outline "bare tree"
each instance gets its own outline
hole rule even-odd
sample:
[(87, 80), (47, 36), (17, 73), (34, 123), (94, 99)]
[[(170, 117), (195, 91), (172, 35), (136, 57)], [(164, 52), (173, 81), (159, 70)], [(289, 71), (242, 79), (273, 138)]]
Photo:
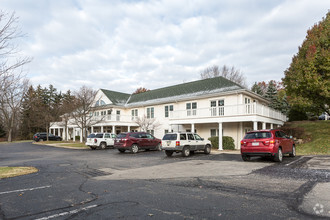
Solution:
[(13, 130), (17, 124), (22, 104), (23, 97), (28, 88), (28, 80), (24, 79), (23, 71), (22, 67), (31, 61), (31, 59), (26, 57), (20, 57), (18, 53), (17, 46), (14, 42), (15, 39), (22, 36), (18, 29), (17, 22), (18, 24), (18, 17), (15, 17), (15, 12), (10, 15), (0, 10), (0, 109), (2, 122), (8, 135), (8, 141), (12, 142), (12, 134)]
[(221, 68), (218, 67), (220, 66), (215, 65), (205, 69), (200, 73), (201, 79), (205, 79), (210, 78), (221, 76), (238, 84), (246, 88), (246, 79), (241, 71), (237, 69), (233, 66), (230, 68), (229, 68), (225, 65)]
[(87, 136), (88, 128), (97, 123), (101, 122), (104, 118), (106, 116), (102, 116), (96, 117), (93, 114), (94, 108), (93, 104), (95, 100), (95, 97), (97, 92), (92, 89), (85, 86), (83, 86), (78, 90), (80, 91), (73, 93), (75, 94), (76, 106), (71, 115), (75, 125), (77, 125), (82, 131), (83, 136), (83, 140), (85, 141)]
[(146, 132), (148, 130), (154, 130), (161, 125), (157, 122), (156, 122), (155, 118), (147, 118), (146, 115), (141, 116), (143, 117), (137, 117), (135, 121), (139, 126), (141, 131), (145, 131)]

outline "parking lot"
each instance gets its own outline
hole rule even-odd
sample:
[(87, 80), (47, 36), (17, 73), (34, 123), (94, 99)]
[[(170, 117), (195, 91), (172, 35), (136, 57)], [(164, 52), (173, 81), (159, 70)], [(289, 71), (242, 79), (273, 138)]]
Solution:
[(275, 163), (268, 159), (254, 159), (249, 162), (243, 162), (239, 154), (215, 153), (208, 155), (198, 153), (186, 158), (176, 155), (170, 158), (166, 157), (164, 152), (154, 151), (140, 152), (136, 154), (127, 153), (123, 154), (114, 149), (98, 150), (80, 150), (57, 148), (29, 143), (0, 145), (0, 166), (33, 166), (39, 169), (38, 173), (0, 180), (0, 219), (151, 219), (235, 219), (239, 218), (250, 219), (276, 219), (280, 218), (291, 219), (304, 219), (330, 217), (330, 171), (329, 156), (311, 156), (291, 158), (285, 157), (281, 164)]

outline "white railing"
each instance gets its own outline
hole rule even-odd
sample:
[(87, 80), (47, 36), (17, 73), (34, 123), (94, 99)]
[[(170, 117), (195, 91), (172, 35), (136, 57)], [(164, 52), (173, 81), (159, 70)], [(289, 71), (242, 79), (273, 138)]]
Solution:
[(195, 118), (218, 117), (235, 116), (254, 115), (258, 115), (272, 118), (284, 121), (288, 118), (280, 112), (263, 105), (255, 103), (250, 104), (235, 105), (227, 106), (213, 107), (184, 110), (178, 110), (170, 112), (170, 119), (176, 119)]
[(126, 115), (115, 114), (115, 115), (96, 116), (93, 116), (92, 119), (94, 121), (99, 121), (114, 122), (118, 121), (123, 122), (133, 122), (135, 121), (137, 117), (136, 116)]

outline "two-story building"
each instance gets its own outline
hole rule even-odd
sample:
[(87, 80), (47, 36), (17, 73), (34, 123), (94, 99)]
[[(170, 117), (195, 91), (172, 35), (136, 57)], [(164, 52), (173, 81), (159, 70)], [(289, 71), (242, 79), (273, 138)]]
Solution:
[[(167, 132), (176, 131), (188, 131), (195, 132), (206, 139), (212, 136), (219, 136), (219, 143), (221, 143), (222, 136), (231, 136), (235, 141), (236, 148), (240, 149), (240, 141), (246, 132), (252, 130), (273, 128), (282, 125), (287, 119), (285, 115), (268, 107), (268, 100), (244, 88), (237, 84), (222, 77), (215, 77), (176, 85), (157, 89), (137, 94), (127, 94), (104, 89), (99, 90), (95, 98), (93, 112), (91, 112), (97, 123), (90, 126), (87, 132), (107, 132), (116, 133), (141, 130), (141, 122), (137, 124), (137, 119), (142, 119), (147, 123), (152, 124), (146, 129), (151, 133), (158, 138), (162, 138)], [(74, 136), (78, 136), (82, 137), (82, 131), (70, 120), (66, 130), (61, 122), (51, 123), (51, 132), (58, 134), (65, 138), (74, 138)], [(222, 149), (222, 144), (219, 144), (219, 149)]]

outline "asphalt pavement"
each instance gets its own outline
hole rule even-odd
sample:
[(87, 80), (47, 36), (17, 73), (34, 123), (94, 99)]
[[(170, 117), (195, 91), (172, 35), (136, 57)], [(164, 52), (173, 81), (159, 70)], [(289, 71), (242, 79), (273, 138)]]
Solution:
[(166, 157), (164, 152), (154, 151), (142, 151), (136, 154), (127, 153), (123, 154), (114, 149), (98, 150), (85, 150), (67, 149), (29, 143), (0, 144), (0, 166), (35, 166), (40, 172), (28, 175), (0, 180), (0, 219), (153, 219), (308, 219), (312, 218), (316, 219), (330, 217), (330, 192), (329, 188), (330, 180), (330, 156), (314, 156), (290, 158), (285, 156), (283, 163), (275, 163), (269, 159), (256, 158), (249, 162), (243, 162), (239, 154), (221, 153), (206, 155), (198, 152), (187, 158), (182, 158), (179, 154), (172, 157)]

